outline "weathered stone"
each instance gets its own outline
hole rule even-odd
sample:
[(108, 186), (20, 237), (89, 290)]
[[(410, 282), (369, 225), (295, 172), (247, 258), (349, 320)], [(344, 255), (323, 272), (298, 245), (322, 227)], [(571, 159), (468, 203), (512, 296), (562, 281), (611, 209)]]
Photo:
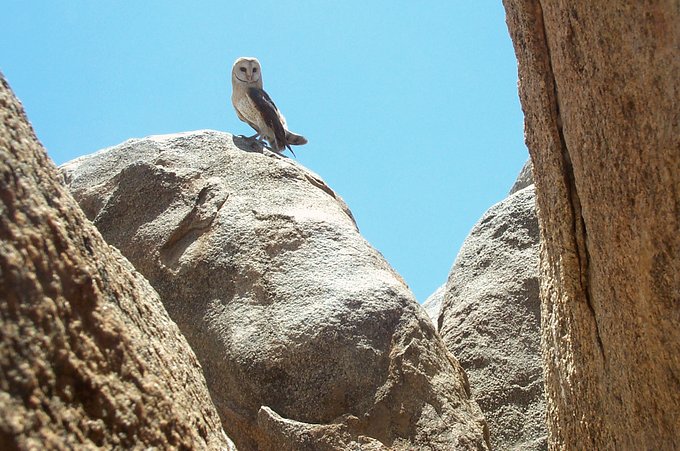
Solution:
[(446, 284), (443, 284), (424, 301), (422, 305), (428, 315), (435, 325), (437, 324), (443, 301), (445, 292)]
[(71, 162), (62, 169), (73, 193), (109, 242), (118, 247), (151, 282), (198, 355), (226, 430), (241, 450), (266, 449), (273, 444), (292, 448), (326, 447), (330, 443), (380, 443), (392, 449), (486, 449), (485, 422), (477, 405), (471, 401), (464, 373), (435, 333), (434, 327), (399, 276), (359, 234), (349, 209), (320, 178), (293, 161), (251, 148), (253, 142), (211, 130), (128, 141), (119, 146)]
[(258, 414), (258, 425), (264, 432), (263, 436), (268, 438), (265, 443), (260, 443), (261, 449), (275, 449), (281, 451), (328, 451), (341, 450), (384, 451), (389, 450), (380, 442), (365, 436), (356, 436), (351, 430), (351, 425), (358, 423), (358, 418), (351, 416), (346, 416), (339, 419), (332, 424), (309, 424), (283, 418), (267, 407), (262, 407)]
[(510, 190), (508, 195), (514, 194), (514, 193), (527, 187), (534, 184), (532, 166), (531, 160), (529, 159), (522, 168), (516, 180)]
[(550, 448), (560, 449), (680, 449), (680, 141), (680, 9), (677, 0), (650, 2), (621, 2), (504, 0), (509, 28), (519, 63), (519, 93), (525, 115), (526, 140), (533, 162), (541, 235), (541, 263), (542, 331)]
[(170, 320), (156, 293), (147, 282), (118, 251), (108, 246), (59, 181), (59, 174), (35, 136), (20, 105), (4, 79), (0, 77), (0, 449), (196, 449), (227, 449), (228, 442), (208, 393), (199, 363), (175, 324)]
[(517, 192), (489, 209), (473, 228), (463, 244), (450, 273), (439, 319), (439, 330), (448, 348), (459, 360), (469, 377), (473, 398), (478, 402), (489, 424), (492, 448), (502, 450), (538, 450), (547, 448), (540, 338), (540, 306), (538, 276), (539, 245), (538, 226), (536, 215), (534, 189), (533, 185)]

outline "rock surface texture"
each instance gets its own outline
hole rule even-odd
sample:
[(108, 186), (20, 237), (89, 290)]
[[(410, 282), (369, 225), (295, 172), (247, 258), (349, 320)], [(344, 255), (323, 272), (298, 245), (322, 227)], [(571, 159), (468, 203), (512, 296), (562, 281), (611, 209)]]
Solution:
[(438, 319), (441, 309), (444, 298), (446, 284), (443, 284), (423, 302), (422, 306), (436, 326)]
[(345, 203), (317, 176), (292, 161), (250, 147), (253, 142), (211, 130), (133, 140), (64, 165), (63, 172), (75, 197), (109, 242), (118, 247), (150, 281), (198, 355), (226, 430), (241, 450), (262, 449), (318, 450), (325, 449), (488, 449), (486, 424), (477, 404), (470, 400), (466, 375), (441, 342), (431, 322), (398, 275), (361, 236)]
[(542, 332), (550, 449), (680, 449), (680, 185), (680, 9), (677, 0), (650, 2), (622, 2), (504, 0), (508, 25), (519, 63), (519, 92), (525, 116), (526, 141), (532, 158), (541, 232), (541, 262)]
[(0, 449), (228, 449), (228, 444), (195, 355), (163, 307), (156, 292), (118, 251), (107, 245), (60, 182), (59, 173), (37, 140), (20, 104), (11, 92), (5, 80), (0, 75)]
[(547, 448), (547, 438), (541, 360), (540, 305), (538, 275), (539, 251), (538, 221), (536, 217), (534, 187), (530, 185), (490, 208), (473, 228), (463, 244), (449, 276), (439, 321), (439, 331), (448, 348), (459, 360), (468, 375), (474, 399), (478, 402), (489, 424), (492, 448), (500, 450), (539, 450)]
[(509, 191), (509, 195), (513, 194), (518, 191), (527, 187), (534, 184), (533, 175), (532, 165), (531, 160), (528, 160), (522, 168), (515, 182)]

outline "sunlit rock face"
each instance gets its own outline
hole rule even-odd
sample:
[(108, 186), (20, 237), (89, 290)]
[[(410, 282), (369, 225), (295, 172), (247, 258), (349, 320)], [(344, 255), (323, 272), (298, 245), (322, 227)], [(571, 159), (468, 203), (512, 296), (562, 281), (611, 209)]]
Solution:
[(439, 320), (439, 331), (448, 348), (459, 360), (469, 377), (473, 397), (479, 404), (489, 424), (492, 448), (501, 450), (541, 450), (547, 448), (547, 439), (540, 339), (540, 304), (538, 274), (539, 250), (539, 234), (536, 214), (534, 186), (530, 184), (490, 208), (475, 225), (463, 244), (449, 275)]
[(229, 449), (230, 445), (210, 397), (197, 359), (176, 325), (169, 317), (153, 288), (116, 249), (108, 245), (61, 183), (59, 173), (36, 138), (20, 104), (0, 75), (0, 449)]
[(554, 449), (680, 449), (680, 395), (680, 206), (680, 91), (677, 86), (680, 70), (680, 11), (677, 1), (627, 2), (504, 0), (508, 26), (518, 60), (520, 97), (525, 115), (525, 134), (533, 165), (541, 237), (540, 276), (541, 283), (543, 358), (545, 372), (549, 446)]
[(61, 168), (72, 192), (107, 240), (122, 251), (160, 294), (164, 304), (198, 355), (214, 400), (227, 431), (240, 449), (352, 449), (358, 446), (397, 449), (488, 449), (486, 424), (477, 404), (471, 400), (464, 372), (442, 343), (433, 325), (402, 280), (359, 233), (347, 205), (319, 177), (292, 160), (264, 151), (251, 141), (213, 130), (133, 140), (68, 163)]

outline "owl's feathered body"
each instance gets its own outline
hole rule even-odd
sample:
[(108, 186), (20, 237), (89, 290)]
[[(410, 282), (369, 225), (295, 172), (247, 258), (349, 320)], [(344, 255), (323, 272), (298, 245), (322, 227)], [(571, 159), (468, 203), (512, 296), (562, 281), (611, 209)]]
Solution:
[(236, 60), (232, 69), (232, 103), (240, 120), (249, 124), (256, 132), (255, 137), (260, 137), (268, 142), (272, 150), (280, 152), (287, 148), (292, 151), (289, 145), (302, 145), (307, 143), (307, 139), (300, 135), (290, 132), (287, 128), (286, 120), (267, 93), (263, 89), (260, 62), (255, 58), (242, 57)]

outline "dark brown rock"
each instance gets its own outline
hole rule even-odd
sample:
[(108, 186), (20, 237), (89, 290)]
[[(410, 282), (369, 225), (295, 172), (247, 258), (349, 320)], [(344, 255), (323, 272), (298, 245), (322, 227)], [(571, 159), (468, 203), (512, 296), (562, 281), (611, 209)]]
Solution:
[(525, 116), (526, 139), (533, 163), (542, 244), (541, 263), (542, 331), (550, 448), (555, 449), (680, 449), (680, 187), (680, 6), (677, 0), (626, 2), (504, 0), (508, 25), (519, 63), (519, 92)]
[(107, 245), (59, 181), (59, 174), (34, 135), (21, 107), (4, 79), (0, 78), (0, 449), (227, 449), (228, 442), (208, 393), (199, 363), (175, 324), (170, 320), (156, 293), (147, 282), (118, 251)]

